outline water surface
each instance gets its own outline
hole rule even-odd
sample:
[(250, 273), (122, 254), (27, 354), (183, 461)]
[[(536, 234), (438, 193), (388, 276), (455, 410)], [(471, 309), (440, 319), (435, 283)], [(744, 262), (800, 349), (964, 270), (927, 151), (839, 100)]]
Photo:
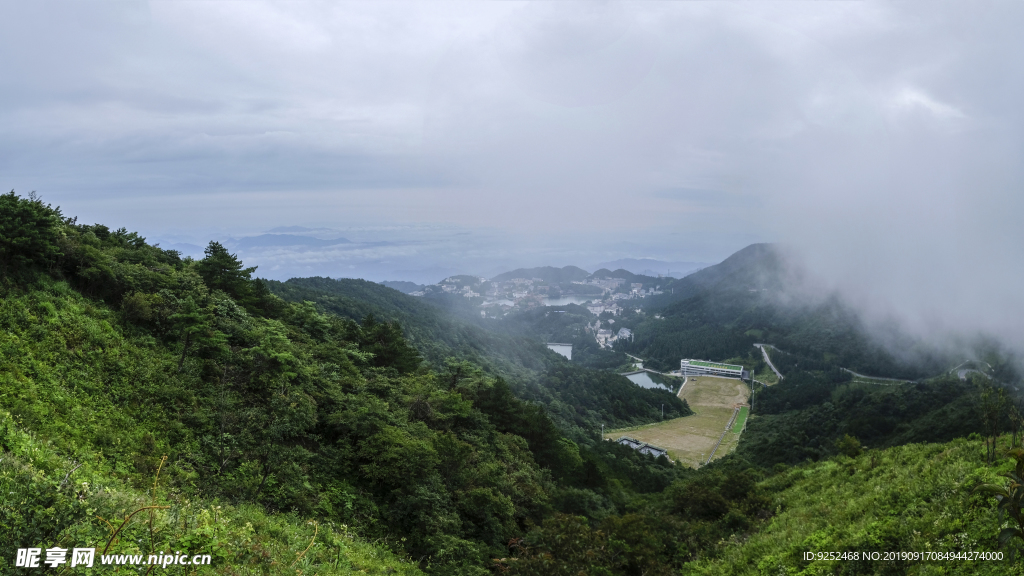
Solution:
[(557, 353), (562, 355), (571, 360), (572, 348), (571, 344), (567, 345), (563, 344), (548, 344), (547, 347)]
[(629, 380), (638, 385), (645, 388), (656, 389), (666, 389), (675, 392), (678, 387), (678, 383), (673, 379), (663, 377), (659, 375), (644, 371), (625, 375)]

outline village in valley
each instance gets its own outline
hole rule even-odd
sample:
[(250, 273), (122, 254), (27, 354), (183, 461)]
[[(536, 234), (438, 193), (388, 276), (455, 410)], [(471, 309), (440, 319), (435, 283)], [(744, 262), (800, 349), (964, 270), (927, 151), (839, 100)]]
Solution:
[[(624, 270), (600, 270), (592, 274), (577, 267), (554, 268), (549, 267), (511, 271), (489, 279), (472, 275), (451, 276), (434, 285), (422, 286), (411, 295), (445, 299), (474, 315), (478, 312), (481, 318), (514, 322), (535, 322), (534, 327), (556, 341), (547, 341), (548, 348), (573, 362), (574, 342), (578, 353), (583, 341), (590, 341), (592, 349), (621, 352), (630, 349), (617, 344), (634, 340), (634, 330), (647, 316), (643, 310), (652, 304), (651, 298), (671, 290), (672, 278), (636, 275)], [(752, 376), (744, 366), (683, 358), (677, 368), (664, 368), (660, 371), (645, 367), (643, 359), (626, 354), (627, 361), (615, 370), (639, 387), (665, 389), (687, 402), (694, 414), (634, 428), (603, 431), (603, 437), (644, 453), (699, 467), (735, 449), (749, 412), (748, 400)], [(575, 325), (571, 333), (563, 329)]]
[[(457, 275), (446, 278), (440, 282), (410, 293), (414, 296), (433, 296), (445, 294), (466, 298), (468, 304), (479, 307), (480, 316), (484, 318), (501, 318), (513, 313), (545, 307), (563, 307), (573, 303), (583, 307), (597, 318), (586, 327), (602, 348), (609, 348), (614, 342), (632, 337), (631, 329), (615, 325), (615, 317), (627, 312), (641, 313), (639, 299), (664, 293), (659, 282), (663, 278), (634, 275), (624, 270), (612, 271), (600, 270), (592, 275), (579, 268), (567, 267), (562, 269), (550, 268), (519, 270), (499, 275), (491, 279), (469, 275)], [(626, 277), (611, 276), (617, 273)]]

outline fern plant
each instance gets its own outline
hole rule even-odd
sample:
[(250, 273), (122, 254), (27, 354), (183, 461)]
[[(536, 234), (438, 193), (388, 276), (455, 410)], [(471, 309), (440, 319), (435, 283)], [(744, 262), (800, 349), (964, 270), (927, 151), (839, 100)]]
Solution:
[(1001, 475), (1009, 480), (1005, 486), (994, 484), (983, 484), (977, 487), (974, 491), (989, 494), (995, 497), (998, 502), (999, 525), (1003, 526), (1008, 515), (1013, 525), (1001, 529), (998, 539), (1001, 548), (1008, 548), (1009, 561), (1013, 562), (1017, 554), (1024, 546), (1024, 496), (1024, 448), (1018, 448), (1009, 449), (1008, 453), (1016, 462), (1014, 469)]

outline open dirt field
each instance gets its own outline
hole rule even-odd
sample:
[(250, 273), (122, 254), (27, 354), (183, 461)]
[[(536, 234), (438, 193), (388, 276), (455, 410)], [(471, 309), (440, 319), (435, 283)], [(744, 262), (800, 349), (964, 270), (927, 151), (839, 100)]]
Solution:
[[(703, 376), (688, 378), (680, 393), (680, 397), (686, 400), (694, 411), (694, 415), (645, 426), (637, 429), (606, 432), (605, 438), (614, 440), (622, 436), (628, 436), (666, 449), (672, 459), (693, 466), (705, 459), (717, 442), (732, 416), (735, 406), (747, 403), (749, 390), (747, 384), (739, 380)], [(725, 455), (737, 444), (739, 435), (729, 431), (715, 455), (715, 459)]]
[(688, 378), (679, 393), (679, 397), (687, 401), (696, 412), (696, 406), (722, 406), (732, 408), (738, 405), (746, 404), (749, 396), (749, 388), (745, 382), (734, 379), (701, 376)]

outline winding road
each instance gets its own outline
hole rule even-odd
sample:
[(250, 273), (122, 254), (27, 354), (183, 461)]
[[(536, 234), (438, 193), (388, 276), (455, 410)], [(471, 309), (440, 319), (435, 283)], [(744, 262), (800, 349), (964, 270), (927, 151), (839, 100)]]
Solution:
[(769, 367), (781, 381), (784, 378), (782, 374), (778, 371), (772, 363), (764, 347), (770, 347), (774, 348), (774, 346), (767, 344), (755, 343), (754, 346), (759, 348), (761, 351), (765, 360)]

